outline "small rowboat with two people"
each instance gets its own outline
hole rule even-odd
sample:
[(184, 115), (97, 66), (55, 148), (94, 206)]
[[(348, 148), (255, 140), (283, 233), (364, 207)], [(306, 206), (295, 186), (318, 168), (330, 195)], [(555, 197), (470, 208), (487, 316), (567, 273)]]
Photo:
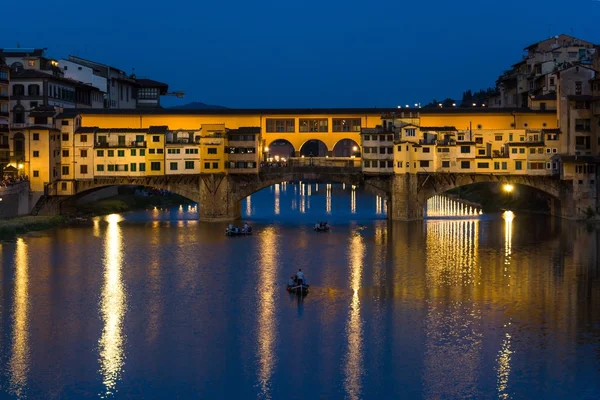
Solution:
[(314, 231), (319, 232), (328, 232), (330, 229), (330, 225), (326, 221), (324, 222), (317, 222), (314, 227)]
[(252, 228), (246, 223), (245, 222), (242, 228), (240, 228), (231, 224), (227, 227), (225, 232), (226, 236), (243, 236), (252, 235)]
[(294, 294), (299, 295), (304, 295), (308, 294), (309, 290), (309, 286), (306, 282), (304, 275), (300, 268), (296, 274), (291, 276), (288, 282), (287, 287), (287, 291)]

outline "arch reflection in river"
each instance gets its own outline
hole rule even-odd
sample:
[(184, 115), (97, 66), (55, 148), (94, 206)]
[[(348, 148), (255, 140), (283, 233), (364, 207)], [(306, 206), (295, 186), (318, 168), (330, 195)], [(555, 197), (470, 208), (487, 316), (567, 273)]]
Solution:
[(29, 271), (28, 248), (23, 238), (18, 238), (16, 244), (15, 270), (14, 293), (14, 302), (12, 316), (14, 331), (11, 346), (11, 355), (8, 366), (10, 377), (10, 391), (18, 398), (24, 398), (30, 364), (29, 325)]
[(99, 343), (99, 354), (100, 372), (102, 376), (104, 387), (104, 392), (101, 397), (115, 396), (117, 390), (117, 383), (121, 380), (125, 357), (124, 352), (124, 343), (123, 322), (126, 305), (126, 297), (122, 277), (123, 247), (123, 240), (119, 223), (123, 218), (117, 214), (112, 214), (107, 217), (108, 224), (104, 244), (104, 282), (101, 295), (100, 310), (104, 326)]
[(483, 213), (481, 209), (450, 198), (443, 195), (436, 195), (427, 200), (426, 205), (426, 215), (429, 217), (472, 217), (480, 215)]

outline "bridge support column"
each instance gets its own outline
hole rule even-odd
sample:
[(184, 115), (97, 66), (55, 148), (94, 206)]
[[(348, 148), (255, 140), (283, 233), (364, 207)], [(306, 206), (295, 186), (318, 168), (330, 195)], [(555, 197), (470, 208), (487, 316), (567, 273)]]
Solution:
[(241, 202), (234, 199), (232, 192), (232, 183), (230, 179), (227, 175), (219, 174), (207, 174), (200, 176), (198, 205), (200, 221), (226, 221), (240, 218), (241, 214)]
[(424, 216), (424, 203), (420, 200), (419, 191), (418, 178), (416, 174), (397, 174), (392, 177), (392, 181), (390, 195), (390, 199), (388, 202), (388, 219), (402, 221), (421, 220)]

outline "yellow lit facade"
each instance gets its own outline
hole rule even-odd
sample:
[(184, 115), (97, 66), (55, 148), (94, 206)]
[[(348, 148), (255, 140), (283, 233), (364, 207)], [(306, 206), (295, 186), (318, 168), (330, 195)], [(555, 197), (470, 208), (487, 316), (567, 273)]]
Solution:
[(200, 155), (201, 161), (200, 172), (212, 174), (225, 172), (225, 166), (226, 158), (225, 149), (227, 140), (226, 133), (225, 124), (204, 124), (201, 126), (200, 147)]

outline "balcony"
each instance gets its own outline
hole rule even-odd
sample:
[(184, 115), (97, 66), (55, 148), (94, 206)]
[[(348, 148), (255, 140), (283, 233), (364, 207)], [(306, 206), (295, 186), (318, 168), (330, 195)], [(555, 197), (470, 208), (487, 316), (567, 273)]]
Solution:
[(104, 142), (95, 142), (94, 147), (97, 148), (143, 148), (147, 147), (147, 142), (145, 141), (133, 141), (129, 142), (114, 143)]

